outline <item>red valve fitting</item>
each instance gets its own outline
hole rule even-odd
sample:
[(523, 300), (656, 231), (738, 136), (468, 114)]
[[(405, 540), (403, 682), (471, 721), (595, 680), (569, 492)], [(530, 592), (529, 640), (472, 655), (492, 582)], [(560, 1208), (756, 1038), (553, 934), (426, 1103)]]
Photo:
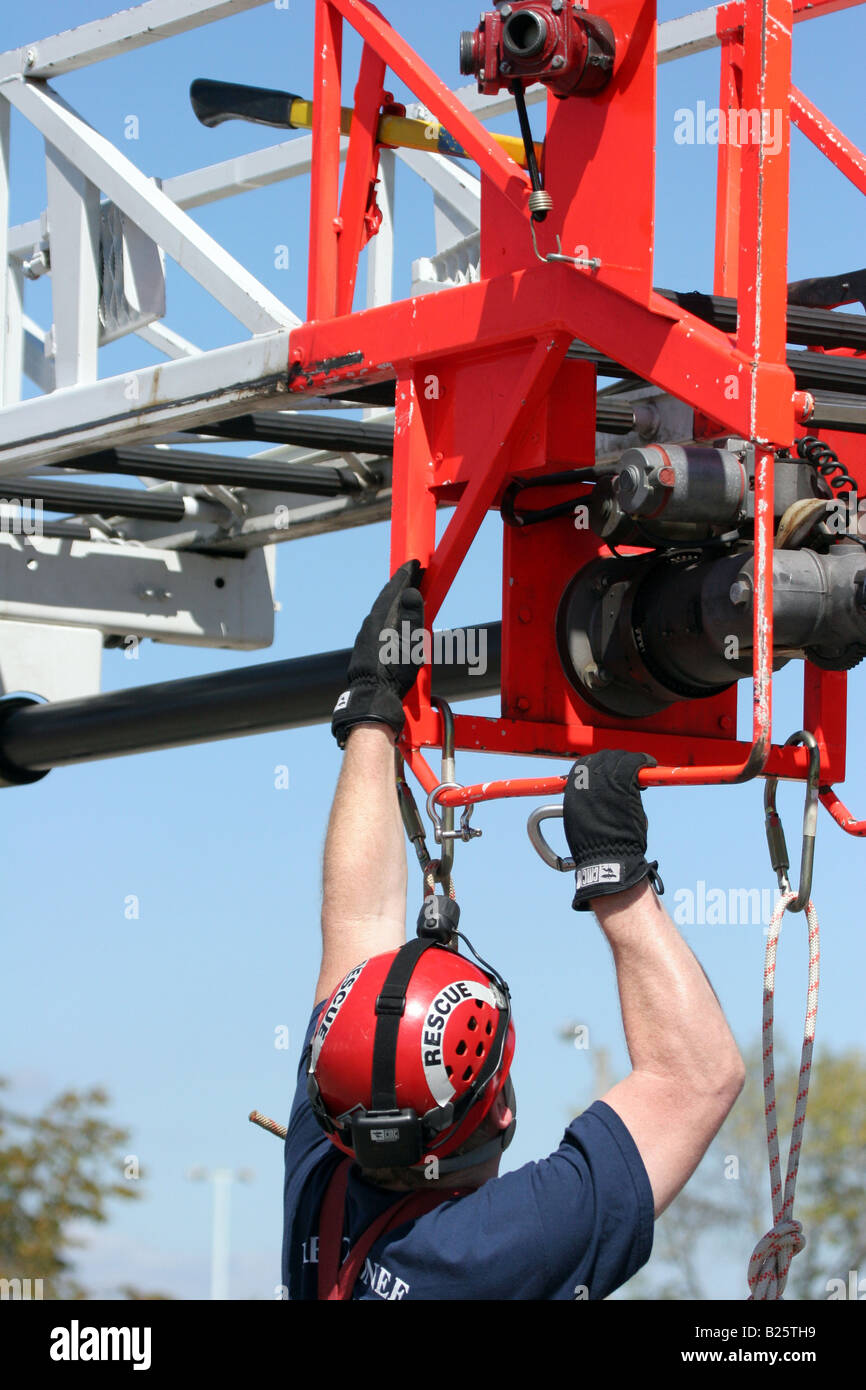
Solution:
[(499, 10), (485, 13), (475, 31), (463, 31), (460, 43), (460, 68), (462, 73), (476, 76), (480, 93), (493, 94), (519, 80), (545, 83), (556, 96), (563, 97), (579, 93), (592, 94), (604, 87), (610, 79), (614, 65), (615, 43), (613, 31), (607, 21), (587, 13), (580, 5), (563, 0), (514, 0), (513, 4), (503, 4)]

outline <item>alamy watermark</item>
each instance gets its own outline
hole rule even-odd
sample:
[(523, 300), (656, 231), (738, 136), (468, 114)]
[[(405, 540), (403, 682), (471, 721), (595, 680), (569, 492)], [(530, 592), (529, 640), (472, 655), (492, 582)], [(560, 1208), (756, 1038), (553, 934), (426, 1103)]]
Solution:
[(43, 507), (43, 500), (39, 498), (12, 498), (0, 497), (0, 533), (16, 535), (42, 536), (44, 532)]
[(836, 535), (848, 535), (866, 539), (866, 499), (859, 499), (856, 491), (851, 491), (827, 500), (827, 511), (823, 520), (827, 530)]
[(758, 145), (774, 156), (781, 152), (784, 128), (782, 109), (730, 108), (708, 107), (705, 101), (699, 99), (694, 108), (678, 108), (674, 114), (674, 141), (682, 145), (709, 145), (714, 146), (726, 144), (734, 146)]
[(151, 1369), (152, 1328), (148, 1327), (115, 1326), (111, 1327), (82, 1325), (74, 1318), (69, 1326), (60, 1325), (52, 1329), (49, 1356), (54, 1361), (119, 1361), (131, 1363), (134, 1371)]
[(383, 666), (398, 665), (459, 665), (468, 667), (468, 675), (479, 676), (487, 673), (487, 631), (483, 628), (462, 628), (454, 630), (431, 631), (413, 626), (408, 620), (403, 620), (399, 631), (393, 628), (382, 629), (379, 634), (379, 659)]
[(0, 1301), (38, 1301), (44, 1299), (44, 1284), (41, 1278), (32, 1279), (15, 1277), (11, 1279), (5, 1278), (0, 1278)]
[(679, 888), (673, 895), (672, 919), (678, 926), (712, 925), (740, 925), (767, 926), (781, 895), (778, 887), (728, 888), (709, 887), (704, 880), (699, 880), (693, 888)]
[(849, 1300), (862, 1301), (866, 1300), (866, 1278), (861, 1278), (859, 1270), (849, 1270), (847, 1280), (840, 1278), (832, 1278), (827, 1281), (825, 1287), (828, 1300)]

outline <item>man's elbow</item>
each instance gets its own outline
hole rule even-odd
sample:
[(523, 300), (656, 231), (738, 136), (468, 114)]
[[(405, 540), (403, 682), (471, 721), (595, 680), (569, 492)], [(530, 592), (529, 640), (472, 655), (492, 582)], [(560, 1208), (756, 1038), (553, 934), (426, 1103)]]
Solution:
[(735, 1102), (743, 1090), (746, 1078), (746, 1069), (745, 1064), (739, 1052), (735, 1047), (730, 1067), (729, 1084), (731, 1093), (730, 1108)]
[(726, 1119), (742, 1091), (746, 1076), (745, 1064), (736, 1047), (732, 1045), (730, 1052), (724, 1059), (720, 1059), (719, 1065), (710, 1083), (708, 1096), (717, 1115), (719, 1126)]

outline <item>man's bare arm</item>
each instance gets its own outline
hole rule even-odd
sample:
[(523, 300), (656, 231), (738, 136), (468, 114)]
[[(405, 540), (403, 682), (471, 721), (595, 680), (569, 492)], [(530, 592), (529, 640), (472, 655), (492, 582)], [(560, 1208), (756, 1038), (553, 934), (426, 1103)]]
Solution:
[(662, 1212), (686, 1183), (742, 1090), (745, 1067), (710, 982), (646, 880), (626, 892), (592, 900), (592, 907), (613, 950), (624, 1025), (633, 1071), (603, 1097), (628, 1127), (644, 1162), (653, 1191), (656, 1216)]
[(328, 997), (347, 972), (365, 958), (397, 948), (405, 941), (407, 870), (404, 836), (395, 782), (394, 732), (385, 724), (361, 725), (354, 727), (348, 737), (328, 827), (324, 857), (322, 924), (323, 951), (321, 968), (316, 990), (316, 1003)]

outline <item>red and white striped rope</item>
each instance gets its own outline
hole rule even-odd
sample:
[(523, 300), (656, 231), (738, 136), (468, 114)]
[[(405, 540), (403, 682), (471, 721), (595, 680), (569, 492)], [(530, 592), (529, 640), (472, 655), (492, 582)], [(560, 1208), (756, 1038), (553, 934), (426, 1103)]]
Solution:
[(438, 876), (441, 866), (441, 861), (432, 859), (427, 862), (423, 872), (425, 898), (434, 895), (437, 881), (441, 881), (443, 890), (452, 900), (456, 900), (456, 892), (452, 877), (448, 875), (446, 879), (439, 880)]
[(819, 980), (819, 926), (816, 911), (811, 900), (806, 907), (809, 949), (809, 976), (804, 1036), (784, 1190), (782, 1185), (776, 1108), (773, 1038), (773, 1020), (776, 958), (782, 919), (787, 908), (797, 895), (790, 892), (781, 897), (769, 923), (764, 968), (763, 1041), (763, 1076), (773, 1227), (756, 1245), (749, 1264), (748, 1277), (751, 1300), (775, 1300), (782, 1299), (792, 1259), (805, 1245), (801, 1223), (793, 1219), (793, 1207), (807, 1105), (817, 1011)]

